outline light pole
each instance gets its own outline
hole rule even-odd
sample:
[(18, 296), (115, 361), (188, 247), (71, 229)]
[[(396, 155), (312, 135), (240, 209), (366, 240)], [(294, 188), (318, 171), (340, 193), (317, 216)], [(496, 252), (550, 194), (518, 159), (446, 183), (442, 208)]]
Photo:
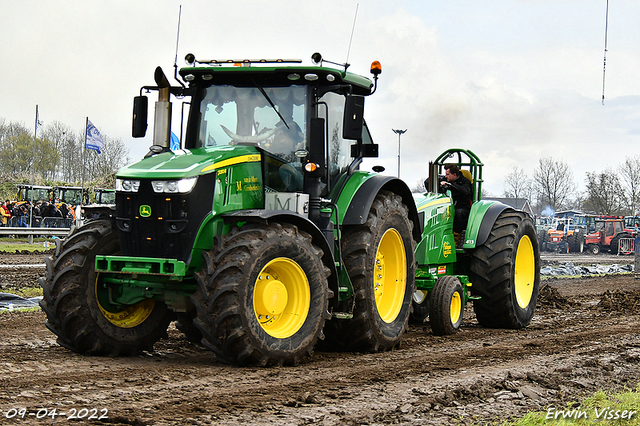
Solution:
[(400, 155), (401, 139), (401, 135), (405, 133), (407, 130), (408, 129), (402, 130), (396, 129), (392, 129), (392, 131), (398, 135), (398, 178), (400, 178)]

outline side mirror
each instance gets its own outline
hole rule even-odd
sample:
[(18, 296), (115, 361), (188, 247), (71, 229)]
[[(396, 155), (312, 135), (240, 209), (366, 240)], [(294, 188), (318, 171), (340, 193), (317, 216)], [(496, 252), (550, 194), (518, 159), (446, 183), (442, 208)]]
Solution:
[(325, 147), (325, 120), (322, 118), (312, 118), (310, 121), (310, 139), (308, 160), (313, 163), (317, 164), (317, 169), (310, 174), (313, 176), (324, 176), (326, 168)]
[(357, 144), (351, 145), (351, 157), (355, 158), (359, 157), (366, 158), (377, 158), (379, 155), (379, 148), (378, 144), (365, 144), (359, 143)]
[(133, 111), (132, 130), (132, 137), (137, 138), (145, 136), (147, 128), (148, 106), (148, 98), (145, 96), (136, 96), (134, 99)]
[(359, 140), (363, 139), (362, 138), (364, 104), (364, 96), (358, 95), (346, 95), (343, 123), (343, 139)]

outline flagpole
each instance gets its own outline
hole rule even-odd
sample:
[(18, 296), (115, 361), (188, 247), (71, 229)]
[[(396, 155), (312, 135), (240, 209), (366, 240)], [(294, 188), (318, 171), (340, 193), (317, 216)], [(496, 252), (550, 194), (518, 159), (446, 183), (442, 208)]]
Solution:
[(81, 204), (82, 204), (84, 192), (85, 167), (86, 147), (88, 131), (88, 116), (86, 117), (85, 128), (85, 138), (82, 151), (82, 171), (81, 192)]
[(31, 185), (35, 185), (35, 175), (36, 147), (37, 139), (38, 117), (38, 105), (36, 105), (36, 111), (35, 120), (34, 133), (33, 154), (32, 164), (32, 168)]
[[(33, 155), (32, 164), (32, 170), (31, 185), (35, 185), (35, 173), (36, 151), (37, 136), (38, 122), (39, 119), (38, 114), (38, 105), (36, 105), (36, 109), (34, 131)], [(33, 188), (31, 188), (31, 195), (29, 221), (29, 226), (32, 227), (33, 223)], [(28, 240), (29, 244), (33, 244), (33, 236), (29, 234), (29, 238)]]

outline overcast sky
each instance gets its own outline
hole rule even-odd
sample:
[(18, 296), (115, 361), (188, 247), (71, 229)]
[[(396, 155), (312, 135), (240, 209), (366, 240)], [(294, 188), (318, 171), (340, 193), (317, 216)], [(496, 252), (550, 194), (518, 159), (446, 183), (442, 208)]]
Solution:
[(44, 124), (57, 120), (81, 132), (87, 115), (103, 134), (124, 140), (133, 160), (142, 157), (151, 143), (150, 136), (143, 140), (131, 138), (132, 99), (143, 85), (153, 85), (153, 70), (160, 64), (168, 76), (173, 75), (179, 7), (182, 3), (182, 23), (177, 63), (182, 67), (185, 54), (191, 52), (202, 58), (299, 58), (309, 65), (311, 53), (318, 51), (328, 60), (341, 63), (346, 60), (355, 12), (359, 8), (349, 57), (350, 71), (369, 76), (370, 62), (380, 60), (383, 68), (377, 92), (366, 100), (365, 116), (382, 157), (365, 165), (382, 164), (388, 174), (397, 174), (398, 137), (391, 129), (408, 129), (401, 142), (401, 176), (411, 187), (427, 176), (427, 162), (449, 147), (472, 149), (484, 163), (485, 190), (500, 196), (504, 188), (502, 180), (516, 165), (531, 177), (540, 157), (550, 157), (568, 163), (581, 190), (586, 171), (603, 171), (640, 152), (640, 0), (614, 0), (610, 1), (605, 106), (601, 102), (606, 0), (504, 0), (500, 1), (420, 0), (226, 1), (150, 1), (69, 1), (4, 1), (0, 18), (0, 117), (33, 128), (36, 104)]

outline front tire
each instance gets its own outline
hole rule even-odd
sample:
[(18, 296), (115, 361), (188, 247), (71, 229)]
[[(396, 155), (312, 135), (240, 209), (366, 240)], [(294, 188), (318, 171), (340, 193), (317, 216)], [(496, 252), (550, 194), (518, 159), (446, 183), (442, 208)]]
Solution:
[(474, 309), (478, 322), (484, 327), (517, 329), (527, 326), (533, 317), (539, 292), (540, 276), (540, 257), (534, 224), (525, 213), (509, 209), (504, 211), (498, 216), (486, 241), (472, 252), (471, 269), (472, 291), (482, 299), (474, 300)]
[(365, 225), (344, 228), (342, 243), (344, 264), (352, 282), (354, 293), (353, 318), (344, 320), (334, 320), (327, 324), (325, 332), (327, 336), (326, 346), (337, 350), (371, 352), (390, 350), (398, 345), (407, 326), (415, 287), (415, 262), (414, 258), (415, 242), (412, 235), (413, 224), (408, 217), (408, 208), (403, 204), (400, 196), (387, 191), (381, 191), (376, 197), (371, 207)]
[(434, 335), (439, 336), (449, 335), (457, 332), (462, 322), (465, 302), (462, 285), (457, 277), (453, 276), (443, 276), (436, 281), (432, 294), (430, 316), (430, 323)]
[(316, 341), (321, 337), (325, 320), (329, 318), (328, 302), (333, 293), (328, 289), (327, 277), (331, 271), (322, 263), (322, 250), (313, 244), (310, 235), (289, 224), (272, 223), (267, 225), (259, 224), (246, 224), (241, 227), (235, 227), (225, 236), (216, 238), (216, 243), (211, 251), (203, 253), (204, 263), (201, 271), (195, 274), (197, 288), (191, 300), (197, 312), (193, 323), (201, 332), (203, 345), (214, 351), (221, 361), (242, 365), (254, 364), (261, 366), (272, 365), (297, 364), (301, 358), (312, 353)]
[(46, 327), (58, 336), (57, 342), (62, 346), (75, 352), (88, 355), (127, 356), (136, 354), (144, 350), (151, 350), (156, 341), (165, 336), (172, 314), (163, 302), (147, 299), (129, 306), (119, 307), (109, 304), (109, 291), (100, 274), (95, 271), (95, 255), (111, 255), (119, 253), (119, 242), (113, 219), (96, 219), (79, 228), (74, 228), (70, 235), (57, 245), (54, 256), (46, 259), (47, 269), (45, 277), (39, 278), (39, 283), (43, 289), (43, 297), (40, 304), (47, 317)]

